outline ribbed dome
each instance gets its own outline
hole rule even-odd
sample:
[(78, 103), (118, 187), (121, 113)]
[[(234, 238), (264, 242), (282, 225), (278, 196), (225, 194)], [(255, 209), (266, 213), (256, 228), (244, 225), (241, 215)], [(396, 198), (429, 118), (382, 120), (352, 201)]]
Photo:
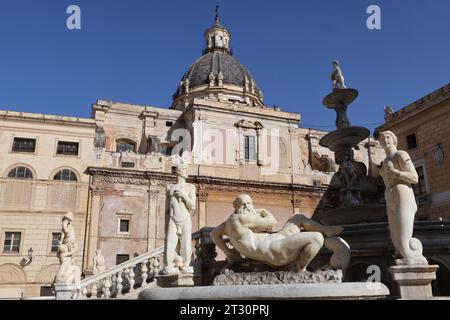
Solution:
[[(186, 79), (189, 79), (189, 87), (192, 88), (200, 85), (209, 84), (209, 77), (211, 73), (217, 77), (221, 71), (223, 75), (223, 84), (232, 84), (244, 87), (245, 85), (245, 78), (247, 77), (248, 84), (252, 82), (253, 78), (246, 68), (235, 58), (226, 52), (215, 51), (213, 52), (209, 52), (202, 56), (195, 62), (192, 65), (182, 78), (182, 82), (186, 82)], [(259, 93), (259, 89), (256, 86), (256, 81), (255, 84), (255, 91)]]

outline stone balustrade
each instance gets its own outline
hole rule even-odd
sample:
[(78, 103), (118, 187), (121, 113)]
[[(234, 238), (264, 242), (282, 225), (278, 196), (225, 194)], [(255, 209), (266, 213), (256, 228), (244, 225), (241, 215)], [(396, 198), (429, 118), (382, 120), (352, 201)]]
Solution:
[(162, 256), (165, 248), (161, 247), (123, 263), (105, 271), (87, 278), (79, 283), (73, 293), (72, 299), (77, 299), (102, 298), (106, 299), (113, 298), (119, 298), (125, 294), (133, 292), (136, 289), (147, 286), (149, 283), (153, 282), (155, 277), (163, 267)]

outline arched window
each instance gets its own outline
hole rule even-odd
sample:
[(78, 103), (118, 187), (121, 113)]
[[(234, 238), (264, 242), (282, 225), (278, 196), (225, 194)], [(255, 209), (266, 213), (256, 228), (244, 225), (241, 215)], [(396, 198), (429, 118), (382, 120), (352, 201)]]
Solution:
[(72, 171), (68, 169), (63, 169), (56, 173), (54, 177), (54, 180), (67, 181), (72, 181), (76, 182), (77, 181), (77, 177), (75, 173)]
[(131, 140), (127, 139), (118, 139), (120, 140), (116, 140), (116, 152), (124, 152), (129, 151), (136, 152), (136, 143)]
[(33, 175), (30, 169), (26, 168), (27, 167), (19, 166), (21, 167), (17, 167), (11, 170), (8, 175), (8, 178), (17, 179), (33, 179)]

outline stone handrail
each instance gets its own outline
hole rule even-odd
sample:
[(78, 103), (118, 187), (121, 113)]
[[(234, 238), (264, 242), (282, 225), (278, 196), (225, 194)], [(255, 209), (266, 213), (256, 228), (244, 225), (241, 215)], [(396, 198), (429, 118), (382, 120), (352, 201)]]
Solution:
[(138, 287), (143, 287), (147, 285), (147, 280), (150, 279), (150, 283), (161, 269), (162, 263), (162, 255), (165, 249), (161, 247), (139, 256), (116, 266), (110, 269), (87, 278), (78, 283), (76, 291), (73, 296), (74, 299), (95, 298), (95, 297), (108, 298), (116, 298), (121, 295), (133, 291)]

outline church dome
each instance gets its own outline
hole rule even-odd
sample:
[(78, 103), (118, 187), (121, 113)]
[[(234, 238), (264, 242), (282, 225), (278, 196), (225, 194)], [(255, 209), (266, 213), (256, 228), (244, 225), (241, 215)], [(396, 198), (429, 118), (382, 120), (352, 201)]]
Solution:
[(218, 51), (213, 51), (205, 54), (192, 64), (188, 71), (185, 74), (182, 79), (183, 82), (188, 81), (190, 88), (210, 83), (210, 74), (217, 76), (221, 73), (223, 76), (223, 84), (232, 84), (243, 87), (248, 86), (253, 82), (255, 87), (255, 91), (259, 92), (255, 81), (247, 69), (234, 57), (229, 53)]
[(220, 25), (219, 17), (217, 13), (214, 25), (205, 31), (204, 37), (206, 44), (205, 49), (202, 56), (195, 61), (181, 79), (180, 84), (176, 92), (173, 96), (174, 100), (172, 108), (182, 110), (193, 98), (197, 97), (235, 103), (237, 102), (259, 107), (263, 107), (263, 95), (261, 90), (257, 87), (256, 82), (249, 72), (233, 55), (229, 47), (230, 35), (228, 30)]

